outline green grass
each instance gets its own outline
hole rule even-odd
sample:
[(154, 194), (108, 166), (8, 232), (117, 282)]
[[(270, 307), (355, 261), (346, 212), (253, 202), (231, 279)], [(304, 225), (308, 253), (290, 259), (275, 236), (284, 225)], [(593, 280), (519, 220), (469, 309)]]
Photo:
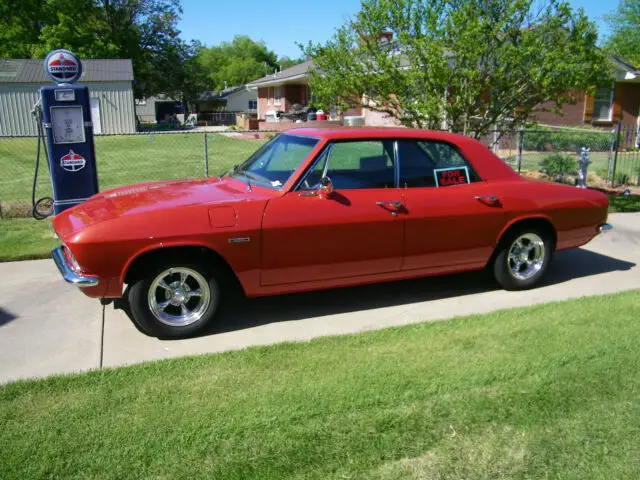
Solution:
[(609, 212), (613, 213), (618, 212), (640, 212), (640, 195), (613, 195), (608, 197), (610, 203), (609, 208)]
[(8, 261), (46, 258), (50, 256), (50, 251), (60, 243), (55, 237), (50, 227), (50, 221), (47, 220), (39, 221), (28, 219), (4, 219), (0, 220), (0, 261)]
[(542, 478), (595, 479), (640, 478), (640, 354), (640, 324), (637, 320), (640, 291), (615, 294), (347, 336), (323, 338), (306, 343), (282, 344), (214, 355), (170, 360), (85, 374), (10, 384), (0, 388), (0, 478), (155, 478), (160, 479), (349, 478), (386, 479), (437, 478)]
[[(101, 190), (123, 185), (149, 181), (204, 176), (204, 133), (178, 133), (171, 134), (125, 135), (96, 137), (95, 144), (99, 178)], [(14, 202), (30, 202), (37, 145), (36, 138), (0, 138), (0, 201), (7, 203)], [(242, 140), (223, 135), (207, 133), (208, 143), (209, 175), (216, 175), (245, 160), (262, 144), (262, 140)], [(46, 162), (43, 156), (38, 184), (38, 198), (50, 194), (51, 189)]]
[[(634, 184), (637, 180), (640, 173), (640, 155), (634, 152), (620, 152), (618, 158), (616, 166), (616, 177), (618, 182), (623, 175), (627, 175), (628, 181)], [(522, 153), (521, 167), (521, 171), (540, 171), (544, 159), (554, 154), (554, 152), (542, 152), (526, 151)], [(609, 158), (609, 152), (592, 152), (589, 157), (591, 162), (588, 167), (588, 173), (593, 173), (605, 179)], [(504, 159), (515, 169), (517, 169), (515, 152)], [(577, 155), (573, 152), (558, 152), (561, 154), (576, 159), (577, 166)]]

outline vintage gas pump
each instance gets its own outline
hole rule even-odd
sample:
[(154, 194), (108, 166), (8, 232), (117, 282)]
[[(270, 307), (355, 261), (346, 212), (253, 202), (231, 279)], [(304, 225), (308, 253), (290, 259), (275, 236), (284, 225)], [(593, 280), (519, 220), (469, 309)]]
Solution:
[[(48, 164), (53, 188), (53, 213), (57, 215), (64, 210), (80, 203), (98, 192), (98, 183), (90, 105), (89, 87), (73, 84), (82, 75), (82, 66), (79, 58), (67, 50), (55, 50), (48, 55), (44, 62), (45, 73), (57, 85), (41, 87), (39, 103), (34, 110), (38, 124), (39, 142), (45, 137)], [(37, 208), (34, 195), (34, 216), (42, 218), (41, 214), (36, 214)]]

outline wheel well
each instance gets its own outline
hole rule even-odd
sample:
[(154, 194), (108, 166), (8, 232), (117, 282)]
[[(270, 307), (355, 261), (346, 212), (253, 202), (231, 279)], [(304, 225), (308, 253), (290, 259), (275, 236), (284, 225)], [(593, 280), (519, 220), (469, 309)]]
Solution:
[(141, 279), (149, 270), (160, 267), (168, 261), (176, 262), (176, 260), (201, 265), (216, 275), (216, 279), (222, 284), (240, 287), (240, 283), (235, 274), (223, 257), (213, 250), (205, 247), (195, 246), (182, 246), (174, 247), (160, 248), (146, 252), (135, 258), (126, 271), (124, 278), (124, 283), (131, 285), (135, 281)]
[(554, 250), (557, 242), (557, 234), (556, 230), (551, 222), (544, 218), (527, 218), (515, 222), (506, 229), (501, 236), (498, 243), (499, 243), (514, 231), (529, 228), (537, 229), (547, 233), (551, 236), (553, 243)]

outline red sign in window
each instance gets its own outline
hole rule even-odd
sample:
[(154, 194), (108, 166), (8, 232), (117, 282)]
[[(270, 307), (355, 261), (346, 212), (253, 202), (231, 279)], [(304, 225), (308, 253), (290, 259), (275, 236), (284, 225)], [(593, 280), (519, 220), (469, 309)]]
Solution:
[(465, 165), (460, 167), (455, 167), (439, 169), (434, 169), (434, 174), (437, 186), (439, 187), (466, 184), (470, 183), (468, 168)]

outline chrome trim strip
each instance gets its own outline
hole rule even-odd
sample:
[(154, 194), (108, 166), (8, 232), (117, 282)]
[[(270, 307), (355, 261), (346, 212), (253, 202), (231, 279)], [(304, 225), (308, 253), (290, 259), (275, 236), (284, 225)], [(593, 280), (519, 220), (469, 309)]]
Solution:
[(247, 243), (251, 241), (251, 238), (249, 237), (236, 237), (234, 238), (229, 238), (229, 243)]
[(611, 231), (613, 228), (613, 226), (607, 223), (606, 223), (599, 226), (598, 229), (600, 233), (605, 233)]
[(394, 178), (395, 188), (400, 188), (400, 169), (399, 158), (398, 143), (398, 139), (394, 139), (393, 141), (394, 147), (393, 145), (394, 155)]
[(72, 199), (60, 200), (54, 200), (54, 205), (65, 205), (69, 204), (80, 203), (85, 201), (89, 199), (89, 197), (85, 197), (87, 198)]
[(98, 277), (83, 275), (79, 274), (72, 270), (65, 257), (61, 245), (52, 250), (51, 254), (54, 261), (65, 281), (75, 285), (80, 288), (93, 287), (97, 286), (99, 283)]

